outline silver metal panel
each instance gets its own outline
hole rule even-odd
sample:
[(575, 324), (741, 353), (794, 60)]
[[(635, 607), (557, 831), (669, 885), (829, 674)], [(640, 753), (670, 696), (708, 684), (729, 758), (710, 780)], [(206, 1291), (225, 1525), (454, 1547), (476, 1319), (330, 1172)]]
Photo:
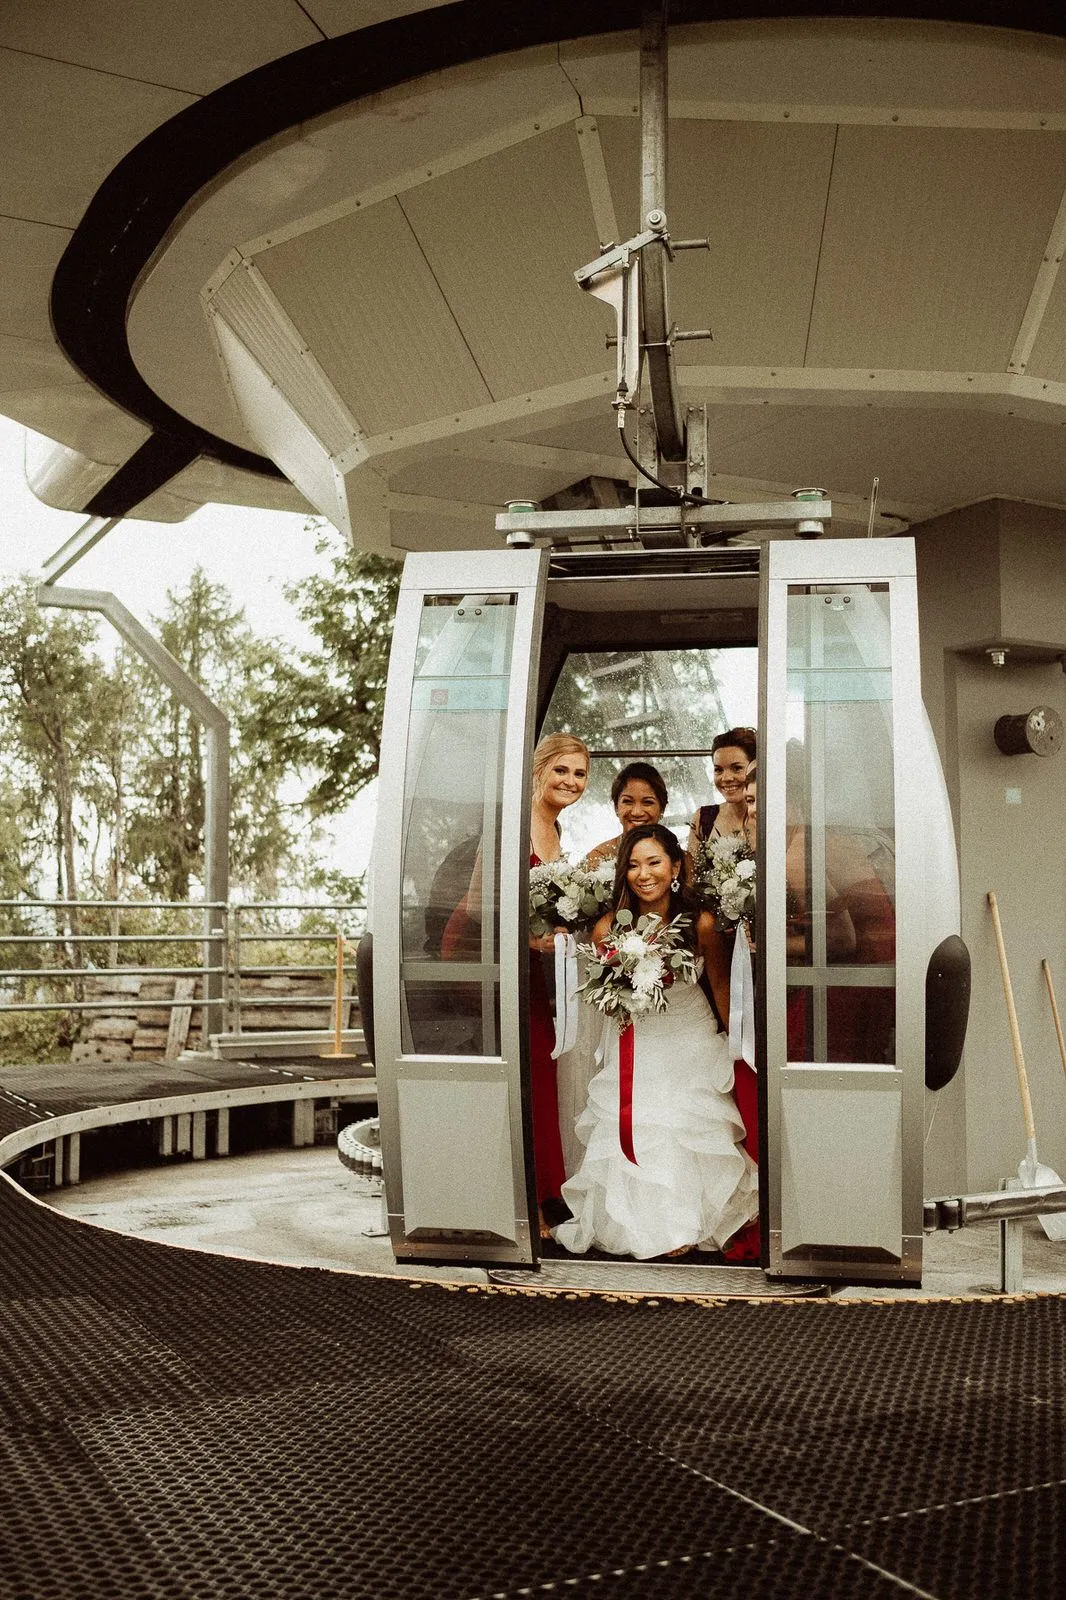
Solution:
[[(378, 830), (373, 861), (374, 982), (383, 1163), (390, 1231), (397, 1254), (407, 1258), (530, 1262), (533, 1249), (527, 1159), (525, 996), (530, 743), (533, 715), (529, 686), (536, 681), (548, 555), (528, 550), (411, 555), (405, 566), (392, 646), (381, 752)], [(403, 981), (441, 973), (440, 963), (404, 960), (401, 929), (405, 819), (410, 802), (408, 760), (417, 648), (425, 595), (516, 596), (502, 756), (503, 788), (499, 798), (498, 962), (473, 958), (456, 961), (447, 974), (448, 983), (499, 981), (499, 1037), (491, 1054), (449, 1056), (404, 1048)], [(485, 873), (492, 873), (492, 852), (485, 851)]]
[(823, 1067), (806, 1065), (786, 1067), (781, 1076), (781, 1254), (827, 1247), (879, 1251), (898, 1261), (901, 1253), (902, 1221), (902, 1142), (901, 1109), (902, 1075), (897, 1069), (856, 1066)]
[(456, 1077), (428, 1078), (401, 1077), (398, 1084), (400, 1140), (405, 1232), (410, 1235), (426, 1230), (490, 1233), (513, 1242), (516, 1234), (510, 1137), (510, 1087), (502, 1070), (496, 1082), (463, 1082), (456, 1068)]
[[(766, 1158), (764, 1178), (772, 1273), (849, 1279), (918, 1279), (921, 1264), (924, 975), (928, 957), (922, 839), (897, 821), (907, 815), (907, 753), (920, 746), (925, 731), (920, 695), (914, 548), (911, 540), (772, 543), (764, 571), (761, 615), (760, 864), (762, 895), (759, 936), (761, 979), (760, 1069), (766, 1076)], [(892, 784), (895, 825), (895, 1063), (844, 1067), (827, 1061), (826, 984), (868, 991), (893, 979), (891, 966), (841, 967), (825, 948), (824, 923), (803, 969), (787, 967), (786, 808), (785, 748), (788, 740), (787, 590), (789, 585), (885, 584), (888, 588), (890, 629)], [(787, 996), (805, 986), (816, 997), (811, 1020), (816, 1064), (788, 1062)], [(810, 851), (812, 890), (825, 883), (824, 850)], [(832, 753), (816, 748), (824, 720), (812, 718), (811, 765)], [(826, 819), (810, 816), (812, 835)]]

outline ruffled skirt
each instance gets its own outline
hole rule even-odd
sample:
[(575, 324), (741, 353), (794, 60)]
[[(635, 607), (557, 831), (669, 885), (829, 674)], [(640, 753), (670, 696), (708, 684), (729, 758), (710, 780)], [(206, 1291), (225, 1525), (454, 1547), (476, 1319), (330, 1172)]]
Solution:
[(743, 1147), (744, 1128), (732, 1095), (733, 1067), (725, 1036), (719, 1032), (703, 992), (694, 984), (674, 987), (665, 1013), (643, 1018), (635, 1025), (632, 1119), (635, 1166), (621, 1151), (619, 1112), (619, 1034), (613, 1022), (606, 1024), (603, 1065), (589, 1084), (587, 1103), (575, 1126), (584, 1154), (577, 1170), (561, 1191), (574, 1217), (554, 1230), (554, 1237), (575, 1255), (594, 1248), (610, 1254), (646, 1260), (692, 1244), (715, 1251), (758, 1214), (757, 1169)]

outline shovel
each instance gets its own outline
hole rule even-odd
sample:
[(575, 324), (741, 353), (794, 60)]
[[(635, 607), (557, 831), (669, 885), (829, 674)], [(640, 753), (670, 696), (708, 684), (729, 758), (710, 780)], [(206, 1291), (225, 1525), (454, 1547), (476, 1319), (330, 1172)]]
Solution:
[[(1055, 1171), (1038, 1161), (1034, 1117), (1011, 982), (995, 893), (989, 890), (987, 899), (991, 910), (1006, 1003), (1013, 1051), (1020, 1092), (1027, 1139), (1027, 1152), (1019, 1164), (1018, 1174), (1022, 1188), (1062, 1187), (1062, 1180)], [(1049, 1240), (1066, 1240), (1066, 1213), (1052, 1213), (1038, 1218)]]
[(1064, 1070), (1066, 1073), (1066, 1042), (1064, 1038), (1049, 964), (1046, 958), (1042, 962), (1042, 967), (1048, 991), (1060, 1054)]

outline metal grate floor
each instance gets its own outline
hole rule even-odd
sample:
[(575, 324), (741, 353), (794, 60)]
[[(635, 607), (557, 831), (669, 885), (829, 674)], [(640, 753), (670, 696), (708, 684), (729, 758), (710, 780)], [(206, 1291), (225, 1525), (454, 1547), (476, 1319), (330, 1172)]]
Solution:
[(795, 1300), (708, 1302), (452, 1285), (285, 1268), (177, 1250), (87, 1227), (46, 1209), (0, 1179), (0, 1598), (8, 1600), (483, 1600), (531, 1595), (826, 1600), (923, 1595), (942, 1600), (1037, 1600), (1059, 1594), (1066, 1579), (1063, 1345), (1066, 1300), (1026, 1296), (996, 1302)]
[(611, 1294), (680, 1295), (743, 1299), (764, 1297), (785, 1298), (821, 1296), (828, 1293), (828, 1285), (813, 1283), (794, 1284), (771, 1281), (759, 1267), (736, 1267), (705, 1265), (674, 1266), (661, 1263), (613, 1262), (544, 1259), (537, 1273), (507, 1268), (494, 1268), (487, 1271), (490, 1282), (538, 1291), (581, 1289)]

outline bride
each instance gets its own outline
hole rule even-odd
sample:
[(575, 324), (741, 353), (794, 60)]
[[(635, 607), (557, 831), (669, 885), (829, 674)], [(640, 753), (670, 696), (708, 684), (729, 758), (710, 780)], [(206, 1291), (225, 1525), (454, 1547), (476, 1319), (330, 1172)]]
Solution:
[[(733, 1069), (725, 1036), (718, 1031), (709, 1003), (697, 983), (677, 983), (670, 987), (667, 1010), (636, 1019), (632, 1099), (632, 1147), (636, 1164), (623, 1151), (620, 1138), (619, 1033), (613, 1022), (606, 1023), (603, 1066), (590, 1083), (588, 1102), (576, 1128), (585, 1151), (580, 1166), (561, 1191), (574, 1216), (554, 1230), (554, 1237), (574, 1254), (595, 1249), (639, 1259), (685, 1254), (696, 1247), (716, 1251), (758, 1215), (757, 1169), (743, 1148), (744, 1129), (732, 1095)], [(673, 832), (657, 824), (636, 828), (624, 836), (618, 858), (612, 912), (597, 923), (593, 937), (598, 945), (607, 940), (616, 911), (629, 908), (635, 917), (653, 912), (667, 922), (680, 913), (688, 915), (690, 947), (703, 958), (716, 985), (723, 979), (724, 953), (711, 915), (700, 912), (684, 884), (683, 853)]]

